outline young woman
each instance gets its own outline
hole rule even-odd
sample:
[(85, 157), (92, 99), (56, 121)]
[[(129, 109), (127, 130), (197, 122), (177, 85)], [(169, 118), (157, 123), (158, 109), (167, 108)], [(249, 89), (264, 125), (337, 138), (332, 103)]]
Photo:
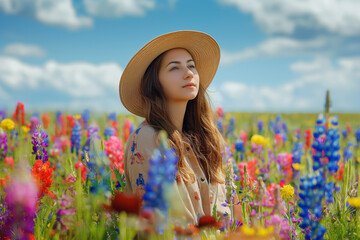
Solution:
[[(226, 198), (225, 182), (222, 170), (222, 161), (223, 139), (216, 127), (213, 120), (213, 114), (208, 102), (206, 91), (217, 70), (220, 58), (220, 50), (216, 41), (210, 36), (202, 32), (190, 31), (177, 31), (160, 36), (152, 40), (136, 53), (126, 67), (122, 75), (119, 86), (120, 97), (123, 104), (133, 114), (146, 118), (129, 138), (125, 151), (124, 160), (127, 190), (142, 196), (147, 179), (147, 173), (150, 167), (148, 160), (152, 157), (154, 151), (159, 145), (158, 134), (159, 130), (165, 130), (169, 138), (169, 145), (175, 149), (179, 158), (177, 175), (173, 187), (174, 192), (178, 194), (177, 199), (176, 207), (178, 214), (190, 224), (196, 224), (199, 216), (212, 215), (212, 209), (216, 203), (218, 216), (230, 215), (230, 208), (224, 205)], [(235, 209), (239, 219), (241, 210)]]

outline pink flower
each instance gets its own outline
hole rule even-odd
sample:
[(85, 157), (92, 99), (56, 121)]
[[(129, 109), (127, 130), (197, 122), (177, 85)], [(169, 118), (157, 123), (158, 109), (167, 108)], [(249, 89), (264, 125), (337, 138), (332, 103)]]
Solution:
[(5, 157), (4, 161), (5, 165), (10, 166), (8, 167), (13, 167), (14, 165), (14, 161), (13, 157)]

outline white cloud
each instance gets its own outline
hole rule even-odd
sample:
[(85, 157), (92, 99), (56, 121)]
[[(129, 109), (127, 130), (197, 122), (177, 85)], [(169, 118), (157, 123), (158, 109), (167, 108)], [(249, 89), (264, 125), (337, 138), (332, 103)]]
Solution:
[(156, 3), (152, 0), (105, 0), (101, 1), (97, 0), (84, 0), (85, 7), (88, 12), (94, 15), (104, 17), (121, 17), (126, 15), (130, 15), (141, 16), (145, 15), (145, 11), (149, 9), (153, 9)]
[(87, 28), (92, 26), (93, 22), (91, 18), (78, 16), (75, 10), (73, 5), (72, 0), (0, 0), (0, 7), (5, 13), (12, 14), (21, 14), (35, 19), (45, 24), (54, 25), (64, 27), (69, 29), (74, 30), (82, 28)]
[(16, 59), (8, 57), (0, 57), (0, 86), (3, 84), (14, 91), (28, 89), (37, 90), (46, 89), (64, 93), (64, 96), (69, 96), (73, 98), (100, 97), (118, 94), (118, 84), (122, 71), (121, 67), (115, 63), (106, 63), (98, 65), (82, 62), (76, 62), (67, 64), (63, 64), (52, 61), (48, 61), (42, 66), (34, 66), (26, 64)]
[(347, 36), (360, 34), (360, 16), (359, 12), (360, 6), (360, 1), (356, 0), (328, 0), (324, 1), (318, 0), (292, 0), (290, 1), (276, 0), (218, 0), (221, 4), (228, 5), (234, 5), (242, 12), (253, 14), (256, 22), (268, 33), (279, 33), (292, 34), (298, 27), (317, 30), (320, 29), (333, 33)]
[(360, 88), (360, 58), (344, 58), (337, 60), (335, 64), (325, 59), (315, 59), (309, 62), (296, 62), (291, 65), (290, 69), (298, 73), (300, 77), (294, 80), (281, 85), (272, 85), (260, 87), (237, 82), (229, 81), (222, 84), (219, 91), (223, 99), (222, 103), (228, 108), (232, 110), (249, 111), (313, 111), (322, 112), (325, 99), (325, 93), (329, 88), (333, 102), (333, 109), (336, 111), (360, 111), (360, 96), (358, 92)]
[(14, 44), (10, 44), (4, 47), (3, 52), (4, 54), (13, 56), (18, 57), (44, 57), (46, 54), (45, 50), (44, 50), (40, 47), (39, 46), (26, 44), (20, 43), (12, 43)]
[(323, 48), (331, 44), (331, 42), (321, 38), (310, 40), (302, 41), (284, 37), (278, 37), (276, 38), (271, 38), (261, 43), (256, 47), (248, 48), (242, 51), (238, 52), (232, 52), (222, 51), (221, 55), (221, 64), (224, 65), (231, 64), (235, 62), (260, 57), (268, 57), (291, 56), (295, 56), (301, 54), (315, 55), (313, 53), (324, 51)]

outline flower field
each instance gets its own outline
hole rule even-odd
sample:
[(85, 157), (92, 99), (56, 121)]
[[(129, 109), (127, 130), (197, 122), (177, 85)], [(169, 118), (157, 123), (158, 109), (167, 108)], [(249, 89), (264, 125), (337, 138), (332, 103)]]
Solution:
[[(226, 182), (227, 198), (223, 204), (231, 208), (229, 222), (217, 215), (200, 217), (198, 225), (187, 225), (176, 220), (176, 212), (168, 200), (169, 186), (175, 179), (177, 157), (166, 143), (166, 137), (161, 134), (161, 143), (153, 158), (144, 198), (140, 199), (135, 195), (124, 193), (125, 185), (123, 160), (124, 148), (131, 132), (135, 130), (142, 120), (133, 116), (110, 114), (94, 114), (87, 110), (74, 115), (63, 112), (41, 113), (28, 113), (20, 101), (13, 112), (0, 112), (0, 239), (219, 239), (360, 239), (360, 187), (359, 183), (360, 166), (360, 114), (272, 114), (224, 113), (221, 108), (216, 109), (216, 123), (226, 142), (223, 158), (223, 168)], [(234, 219), (234, 205), (242, 205), (242, 219)], [(160, 213), (162, 221), (154, 221)], [(237, 195), (239, 201), (234, 201), (233, 194)]]

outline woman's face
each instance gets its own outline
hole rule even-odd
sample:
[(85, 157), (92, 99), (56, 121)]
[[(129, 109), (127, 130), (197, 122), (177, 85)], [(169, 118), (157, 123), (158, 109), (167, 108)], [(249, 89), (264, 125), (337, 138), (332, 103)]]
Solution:
[(166, 100), (174, 102), (186, 102), (193, 99), (197, 96), (199, 89), (199, 76), (194, 62), (189, 52), (184, 49), (172, 49), (165, 53), (162, 60), (159, 72), (159, 80), (165, 94)]

